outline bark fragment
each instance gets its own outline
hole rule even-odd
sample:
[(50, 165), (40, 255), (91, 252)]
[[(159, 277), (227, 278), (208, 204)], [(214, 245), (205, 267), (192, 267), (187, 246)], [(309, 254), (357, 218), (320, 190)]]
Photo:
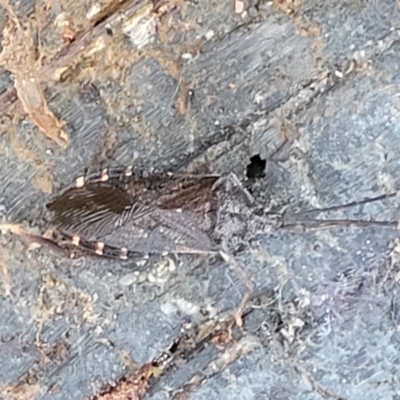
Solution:
[(36, 57), (33, 36), (29, 25), (23, 26), (5, 0), (0, 3), (8, 12), (8, 20), (3, 31), (3, 50), (0, 56), (0, 65), (12, 73), (14, 80), (14, 85), (19, 99), (25, 112), (39, 129), (50, 139), (63, 148), (68, 146), (70, 139), (68, 134), (63, 130), (64, 122), (59, 120), (48, 107), (43, 91), (39, 77), (38, 70), (40, 57)]

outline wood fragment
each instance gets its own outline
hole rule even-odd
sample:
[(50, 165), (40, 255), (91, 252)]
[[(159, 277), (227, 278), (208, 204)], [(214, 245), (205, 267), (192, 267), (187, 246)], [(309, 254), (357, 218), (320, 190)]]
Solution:
[(70, 141), (69, 135), (63, 130), (64, 122), (56, 118), (52, 112), (48, 107), (39, 78), (38, 69), (39, 66), (35, 54), (35, 48), (32, 36), (33, 36), (29, 25), (23, 27), (6, 0), (2, 0), (0, 3), (8, 12), (9, 18), (3, 32), (3, 39), (2, 43), (3, 49), (0, 55), (0, 65), (12, 73), (14, 80), (14, 85), (19, 99), (25, 112), (39, 129), (50, 139), (63, 148), (67, 147)]

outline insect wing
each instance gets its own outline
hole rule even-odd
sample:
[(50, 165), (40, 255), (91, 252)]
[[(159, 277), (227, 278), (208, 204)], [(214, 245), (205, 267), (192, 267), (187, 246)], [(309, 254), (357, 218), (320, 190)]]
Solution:
[(112, 233), (103, 237), (104, 241), (109, 247), (118, 248), (125, 248), (132, 252), (140, 252), (148, 254), (179, 253), (210, 253), (216, 251), (216, 247), (208, 234), (200, 228), (201, 224), (198, 220), (195, 215), (185, 212), (174, 210), (163, 210), (157, 209), (144, 216), (133, 220), (129, 220), (121, 227), (117, 229)]
[[(120, 187), (102, 183), (87, 183), (82, 187), (68, 189), (47, 206), (53, 213), (53, 222), (62, 236), (77, 243), (87, 250), (93, 250), (98, 255), (127, 258), (128, 254), (160, 254), (168, 252), (179, 253), (208, 253), (216, 251), (216, 247), (210, 238), (209, 234), (214, 210), (210, 205), (215, 198), (212, 189), (215, 177), (209, 178), (197, 177), (193, 178), (181, 177), (177, 179), (166, 179), (144, 190), (141, 184), (125, 190)], [(156, 205), (146, 202), (157, 197)], [(137, 195), (132, 197), (132, 190), (136, 190)]]
[(139, 214), (146, 211), (138, 205), (131, 204), (129, 196), (123, 191), (107, 185), (88, 185), (80, 189), (71, 189), (58, 196), (53, 202), (48, 205), (48, 209), (53, 212), (53, 222), (56, 227), (67, 234), (83, 236), (87, 241), (100, 240), (103, 236), (112, 232), (117, 228), (123, 225), (126, 220), (134, 218), (136, 212)]

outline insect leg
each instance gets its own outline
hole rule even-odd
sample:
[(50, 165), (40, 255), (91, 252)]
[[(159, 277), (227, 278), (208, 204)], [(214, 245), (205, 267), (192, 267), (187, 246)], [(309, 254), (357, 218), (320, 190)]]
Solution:
[(19, 224), (8, 223), (0, 224), (0, 232), (10, 232), (23, 238), (32, 243), (36, 243), (40, 245), (46, 246), (59, 253), (66, 254), (66, 250), (55, 241), (51, 239), (45, 237), (38, 234), (34, 234), (29, 232)]
[(252, 283), (246, 275), (243, 268), (237, 260), (230, 254), (224, 250), (220, 250), (219, 253), (222, 258), (239, 278), (246, 287), (246, 290), (237, 309), (236, 310), (234, 316), (236, 323), (239, 327), (243, 326), (242, 316), (244, 308), (252, 293), (254, 289), (254, 285)]
[(243, 184), (235, 173), (231, 172), (227, 176), (223, 176), (218, 179), (213, 186), (213, 191), (225, 185), (227, 186), (228, 192), (235, 191), (241, 194), (245, 200), (246, 204), (251, 205), (255, 202), (254, 198), (249, 191), (245, 188)]

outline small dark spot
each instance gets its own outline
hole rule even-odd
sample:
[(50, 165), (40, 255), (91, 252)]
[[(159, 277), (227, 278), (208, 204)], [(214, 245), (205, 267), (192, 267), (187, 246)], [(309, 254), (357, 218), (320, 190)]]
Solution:
[(107, 15), (101, 15), (99, 19), (95, 21), (94, 26), (95, 27), (96, 27), (103, 23), (108, 17)]
[(180, 341), (179, 340), (175, 340), (172, 344), (168, 350), (170, 354), (173, 354), (178, 351), (180, 343)]
[(240, 243), (234, 248), (234, 252), (235, 254), (238, 253), (243, 253), (241, 252), (245, 251), (246, 247), (244, 243)]
[(261, 178), (265, 176), (266, 160), (261, 159), (261, 158), (258, 154), (250, 158), (250, 164), (248, 164), (247, 169), (246, 176), (250, 179), (254, 179)]
[(106, 30), (107, 35), (109, 36), (113, 36), (113, 30), (111, 28), (107, 27)]
[(319, 244), (315, 244), (317, 245), (314, 245), (313, 250), (316, 252), (320, 252), (321, 250), (321, 246)]
[(27, 345), (22, 345), (21, 349), (22, 351), (22, 353), (29, 353), (30, 351), (30, 347)]

